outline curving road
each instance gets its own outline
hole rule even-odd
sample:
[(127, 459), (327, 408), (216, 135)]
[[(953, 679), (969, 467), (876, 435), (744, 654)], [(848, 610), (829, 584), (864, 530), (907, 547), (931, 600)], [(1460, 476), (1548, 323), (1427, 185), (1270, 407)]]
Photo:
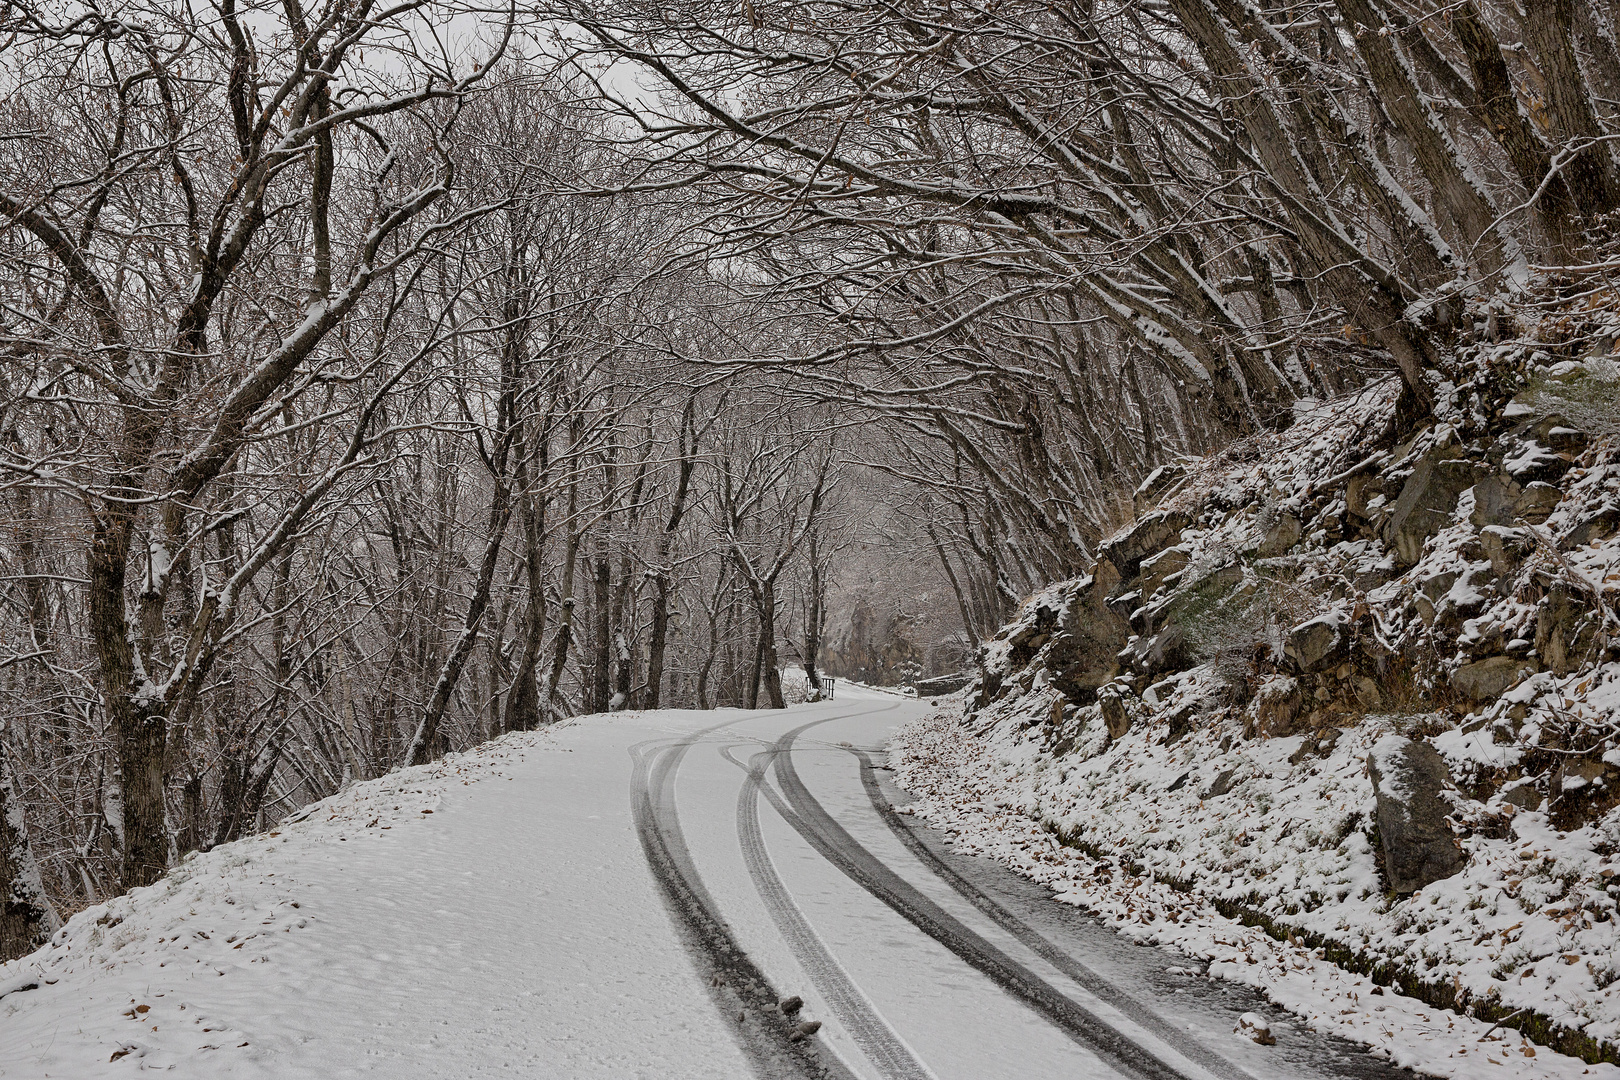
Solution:
[[(719, 1013), (728, 1018), (755, 1072), (762, 1077), (866, 1077), (889, 1080), (1007, 1077), (1127, 1077), (1145, 1080), (1263, 1080), (1267, 1078), (1395, 1076), (1398, 1070), (1270, 1014), (1280, 1045), (1264, 1048), (1232, 1033), (1238, 1014), (1267, 1009), (1251, 993), (1183, 975), (1186, 959), (1130, 944), (986, 860), (959, 857), (893, 807), (907, 797), (887, 781), (881, 750), (894, 726), (924, 705), (851, 687), (838, 702), (746, 717), (633, 746), (632, 801), (634, 825), (660, 892)], [(797, 1016), (784, 1016), (774, 1003), (792, 995), (807, 1003)], [(799, 1033), (807, 1017), (824, 1025), (808, 1038)]]
[[(156, 1070), (178, 1078), (455, 1080), (539, 1076), (552, 1080), (851, 1080), (1028, 1080), (1126, 1077), (1147, 1080), (1261, 1080), (1394, 1076), (1380, 1061), (1269, 1012), (1279, 1045), (1263, 1048), (1232, 1033), (1239, 1014), (1269, 1010), (1248, 991), (1184, 974), (1185, 958), (1133, 944), (987, 860), (958, 856), (891, 806), (907, 798), (890, 784), (881, 751), (893, 729), (925, 704), (841, 687), (839, 702), (777, 711), (619, 713), (501, 739), (456, 759), (359, 784), (272, 830), (192, 859), (159, 885), (82, 914), (53, 948), (0, 975), (0, 1078), (85, 1080)], [(793, 1017), (777, 1009), (791, 995), (804, 1001)]]

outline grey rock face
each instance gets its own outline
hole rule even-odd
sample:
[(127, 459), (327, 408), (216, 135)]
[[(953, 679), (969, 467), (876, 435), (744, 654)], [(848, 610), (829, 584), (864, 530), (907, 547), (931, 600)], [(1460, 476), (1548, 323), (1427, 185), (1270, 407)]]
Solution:
[(1479, 467), (1472, 461), (1431, 457), (1421, 460), (1403, 488), (1384, 527), (1384, 539), (1393, 552), (1399, 565), (1410, 566), (1419, 560), (1425, 542), (1448, 523), (1462, 492), (1473, 486), (1480, 477)]
[(1575, 593), (1563, 581), (1552, 584), (1538, 605), (1535, 647), (1547, 668), (1562, 677), (1598, 656), (1599, 632), (1602, 622), (1601, 616), (1589, 607), (1585, 597)]
[(1518, 499), (1517, 510), (1520, 517), (1531, 524), (1543, 524), (1563, 499), (1563, 492), (1551, 484), (1539, 481), (1528, 484)]
[(1157, 468), (1146, 478), (1133, 494), (1134, 507), (1139, 515), (1150, 509), (1185, 479), (1189, 471), (1181, 464), (1168, 464)]
[(1180, 532), (1190, 524), (1191, 519), (1184, 512), (1160, 510), (1144, 517), (1124, 533), (1100, 546), (1099, 555), (1114, 564), (1123, 579), (1135, 578), (1142, 560), (1180, 542)]
[(1620, 530), (1620, 507), (1611, 503), (1603, 506), (1582, 518), (1559, 542), (1559, 548), (1567, 551), (1606, 539)]
[(1536, 539), (1528, 529), (1502, 526), (1488, 526), (1481, 530), (1479, 537), (1482, 549), (1491, 563), (1493, 572), (1504, 577), (1515, 573), (1526, 558), (1536, 549)]
[(1128, 666), (1136, 675), (1151, 676), (1180, 666), (1186, 661), (1186, 635), (1180, 626), (1171, 624), (1159, 633), (1135, 638), (1120, 650), (1117, 657), (1121, 665)]
[[(1180, 622), (1188, 609), (1210, 600), (1230, 595), (1232, 590), (1243, 582), (1244, 574), (1241, 564), (1234, 562), (1223, 565), (1194, 580), (1187, 580), (1188, 570), (1181, 571), (1174, 590), (1157, 601), (1144, 607), (1133, 616), (1133, 629), (1140, 634), (1151, 634)], [(1144, 562), (1144, 574), (1148, 564)]]
[(1303, 527), (1299, 518), (1292, 514), (1281, 514), (1269, 528), (1256, 549), (1258, 557), (1267, 558), (1281, 555), (1298, 543), (1303, 536)]
[(1214, 798), (1227, 794), (1235, 787), (1237, 771), (1234, 767), (1221, 772), (1214, 780), (1202, 797), (1207, 798)]
[(1098, 703), (1111, 741), (1121, 739), (1129, 730), (1131, 718), (1118, 691), (1109, 688), (1099, 694)]
[(1494, 700), (1529, 674), (1534, 673), (1538, 669), (1534, 663), (1507, 656), (1494, 656), (1463, 666), (1454, 673), (1451, 679), (1452, 687), (1472, 701), (1481, 702)]
[(1445, 819), (1448, 808), (1440, 794), (1448, 774), (1439, 753), (1428, 744), (1389, 734), (1375, 744), (1368, 758), (1368, 768), (1376, 798), (1376, 815), (1390, 886), (1398, 893), (1407, 894), (1460, 872), (1466, 861)]
[(1522, 485), (1505, 475), (1497, 474), (1480, 481), (1474, 488), (1475, 506), (1469, 521), (1477, 527), (1514, 525), (1519, 517), (1518, 502), (1523, 490)]
[(1285, 654), (1301, 672), (1313, 672), (1335, 665), (1341, 657), (1346, 644), (1346, 637), (1343, 617), (1335, 613), (1310, 620), (1295, 627), (1288, 632), (1284, 647)]
[(1071, 594), (1045, 664), (1054, 686), (1075, 704), (1087, 704), (1094, 700), (1097, 688), (1109, 682), (1120, 670), (1116, 655), (1127, 639), (1126, 621), (1108, 606), (1104, 580), (1094, 576), (1080, 580)]
[(1165, 550), (1156, 555), (1144, 559), (1140, 565), (1140, 576), (1138, 588), (1143, 599), (1151, 596), (1169, 579), (1179, 574), (1189, 565), (1191, 555), (1184, 547), (1173, 547)]
[(1251, 706), (1255, 733), (1270, 737), (1289, 735), (1304, 703), (1304, 697), (1298, 682), (1291, 678), (1278, 678), (1267, 681), (1260, 687)]

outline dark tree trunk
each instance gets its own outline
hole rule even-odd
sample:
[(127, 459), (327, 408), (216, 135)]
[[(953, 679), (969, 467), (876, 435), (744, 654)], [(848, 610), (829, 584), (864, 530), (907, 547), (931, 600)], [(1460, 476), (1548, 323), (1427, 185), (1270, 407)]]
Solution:
[(1555, 239), (1561, 243), (1572, 234), (1571, 216), (1575, 204), (1562, 175), (1546, 180), (1551, 164), (1549, 152), (1530, 120), (1520, 111), (1512, 81), (1497, 38), (1485, 24), (1472, 0), (1462, 0), (1450, 10), (1451, 24), (1466, 57), (1477, 91), (1479, 116), (1488, 131), (1502, 147), (1522, 184), (1532, 193), (1546, 181), (1546, 188), (1536, 208)]
[(1542, 0), (1527, 5), (1527, 17), (1523, 23), (1525, 38), (1538, 58), (1547, 93), (1547, 112), (1555, 130), (1565, 144), (1590, 144), (1575, 154), (1562, 175), (1589, 218), (1610, 211), (1620, 202), (1620, 183), (1608, 145), (1598, 142), (1605, 135), (1592, 106), (1592, 95), (1583, 78), (1573, 44), (1575, 0)]
[(93, 539), (87, 559), (90, 629), (100, 664), (102, 702), (106, 710), (116, 750), (122, 813), (122, 852), (121, 887), (126, 890), (155, 882), (167, 868), (169, 844), (165, 810), (164, 767), (167, 729), (165, 713), (149, 687), (136, 685), (134, 648), (126, 616), (125, 575), (133, 522), (122, 508), (108, 508), (96, 513)]
[(695, 426), (695, 396), (689, 398), (683, 410), (680, 433), (680, 458), (677, 484), (672, 499), (670, 515), (659, 540), (648, 653), (647, 683), (642, 696), (642, 708), (657, 709), (660, 703), (669, 625), (669, 603), (673, 587), (672, 570), (668, 564), (673, 550), (675, 534), (683, 518), (692, 475), (696, 465), (697, 437)]
[(826, 616), (825, 611), (826, 575), (821, 560), (819, 536), (813, 531), (809, 536), (807, 552), (809, 565), (808, 592), (802, 658), (808, 683), (819, 699), (823, 687), (818, 667), (819, 651), (825, 627)]
[(611, 692), (611, 642), (612, 638), (611, 615), (611, 566), (606, 549), (606, 539), (598, 540), (598, 552), (593, 562), (593, 651), (591, 711), (600, 713), (608, 710)]
[[(539, 658), (543, 646), (547, 613), (543, 572), (545, 516), (546, 502), (543, 496), (538, 498), (528, 489), (529, 473), (521, 443), (518, 447), (516, 474), (520, 514), (523, 529), (528, 606), (524, 624), (523, 642), (500, 727), (503, 731), (534, 730), (543, 722), (538, 676)], [(541, 438), (541, 476), (546, 474), (544, 442)]]
[(756, 640), (746, 697), (746, 707), (750, 709), (757, 709), (759, 705), (759, 694), (765, 659), (766, 642), (762, 630), (760, 635)]
[(6, 748), (0, 744), (0, 963), (25, 955), (44, 944), (59, 925), (57, 916), (45, 896), (27, 834), (22, 804), (15, 787)]

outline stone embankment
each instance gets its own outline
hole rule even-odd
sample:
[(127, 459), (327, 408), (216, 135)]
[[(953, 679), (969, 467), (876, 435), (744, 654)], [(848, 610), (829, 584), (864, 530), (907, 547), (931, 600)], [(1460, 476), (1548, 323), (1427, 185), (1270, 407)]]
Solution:
[(985, 650), (983, 676), (967, 693), (966, 725), (998, 749), (998, 776), (983, 781), (1068, 843), (1109, 854), (1136, 871), (1196, 892), (1276, 934), (1320, 943), (1324, 953), (1443, 1006), (1513, 1021), (1568, 1052), (1613, 1061), (1620, 1032), (1616, 906), (1620, 877), (1620, 389), (1610, 337), (1564, 342), (1559, 355), (1526, 347), (1481, 349), (1472, 377), (1438, 385), (1435, 415), (1416, 425), (1398, 421), (1393, 384), (1301, 411), (1291, 428), (1234, 445), (1218, 457), (1159, 469), (1136, 492), (1136, 520), (1100, 546), (1092, 572), (1039, 593)]

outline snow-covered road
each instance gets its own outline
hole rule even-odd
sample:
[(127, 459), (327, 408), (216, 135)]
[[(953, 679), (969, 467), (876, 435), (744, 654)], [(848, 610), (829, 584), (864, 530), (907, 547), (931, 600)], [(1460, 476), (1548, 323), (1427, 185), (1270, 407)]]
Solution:
[[(1395, 1075), (1353, 1047), (1306, 1032), (1241, 989), (1187, 976), (1177, 955), (1132, 945), (995, 865), (954, 855), (889, 805), (904, 801), (882, 768), (889, 731), (925, 705), (843, 687), (838, 702), (774, 712), (664, 712), (593, 717), (363, 784), (313, 807), (300, 821), (192, 859), (163, 882), (82, 914), (45, 951), (0, 969), (0, 1076), (87, 1078), (156, 1068), (191, 1077), (849, 1077), (983, 1080), (998, 1077), (1274, 1078)], [(1232, 1029), (1251, 1010), (1269, 1019), (1279, 1045), (1262, 1047)], [(793, 994), (805, 1004), (791, 1019), (773, 1004)], [(823, 1024), (807, 1038), (792, 1037), (807, 1020)]]

